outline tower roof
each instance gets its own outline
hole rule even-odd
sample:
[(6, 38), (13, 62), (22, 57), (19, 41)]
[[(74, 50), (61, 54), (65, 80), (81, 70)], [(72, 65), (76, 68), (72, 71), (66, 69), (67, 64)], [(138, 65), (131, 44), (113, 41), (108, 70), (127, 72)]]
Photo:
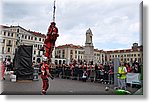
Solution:
[(92, 35), (92, 32), (90, 28), (85, 32), (87, 33), (91, 33)]

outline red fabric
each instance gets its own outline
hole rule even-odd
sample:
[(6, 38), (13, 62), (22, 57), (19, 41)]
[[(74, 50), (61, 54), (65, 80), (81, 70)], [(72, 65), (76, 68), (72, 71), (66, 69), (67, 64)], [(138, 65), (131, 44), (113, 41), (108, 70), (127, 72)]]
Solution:
[(42, 67), (41, 65), (41, 69), (42, 75), (41, 73), (42, 83), (42, 90), (48, 91), (47, 90), (49, 87), (49, 82), (48, 77), (46, 71), (47, 69), (49, 72), (49, 68), (47, 63), (43, 63)]
[(1, 78), (5, 77), (4, 76), (5, 70), (5, 65), (1, 62), (0, 62), (1, 74)]
[(109, 74), (113, 74), (113, 70), (111, 68), (108, 72)]
[(49, 87), (49, 82), (48, 78), (42, 78), (42, 82), (43, 82), (42, 86), (42, 90), (47, 91), (47, 90)]
[(49, 72), (49, 68), (47, 63), (43, 63), (43, 65), (41, 67), (41, 73), (42, 71), (41, 77), (43, 78), (47, 78), (48, 77), (46, 71), (47, 69)]
[(131, 72), (131, 68), (129, 67), (127, 67), (127, 72)]
[(50, 25), (49, 29), (48, 30), (47, 38), (46, 38), (44, 43), (46, 51), (45, 55), (49, 60), (51, 57), (51, 56), (53, 49), (55, 45), (55, 41), (56, 41), (58, 36), (59, 36), (58, 32), (58, 28), (54, 26)]

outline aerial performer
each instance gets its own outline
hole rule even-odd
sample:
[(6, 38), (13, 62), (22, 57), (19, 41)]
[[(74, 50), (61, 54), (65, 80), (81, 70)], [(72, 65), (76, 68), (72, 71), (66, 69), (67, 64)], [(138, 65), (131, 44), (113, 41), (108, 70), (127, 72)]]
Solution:
[(45, 48), (46, 53), (45, 53), (43, 58), (42, 61), (41, 69), (42, 75), (41, 73), (42, 85), (42, 89), (41, 94), (44, 95), (46, 94), (49, 87), (49, 77), (53, 80), (54, 78), (52, 74), (50, 72), (50, 66), (49, 66), (51, 61), (52, 53), (53, 50), (55, 46), (55, 41), (56, 41), (58, 36), (59, 36), (58, 32), (58, 28), (56, 27), (55, 18), (55, 8), (56, 10), (55, 5), (55, 0), (54, 1), (54, 5), (53, 18), (53, 22), (51, 22), (50, 27), (49, 25), (48, 32), (46, 38), (44, 42), (44, 44), (41, 50), (44, 50)]
[(46, 50), (45, 51), (44, 57), (47, 57), (49, 63), (50, 62), (51, 62), (52, 53), (54, 49), (56, 40), (57, 40), (58, 35), (59, 36), (58, 32), (58, 28), (56, 27), (55, 18), (55, 8), (56, 10), (55, 4), (55, 0), (54, 1), (54, 5), (53, 9), (54, 7), (53, 16), (53, 22), (51, 22), (50, 27), (49, 25), (48, 32), (46, 38), (44, 42), (44, 45), (42, 49)]

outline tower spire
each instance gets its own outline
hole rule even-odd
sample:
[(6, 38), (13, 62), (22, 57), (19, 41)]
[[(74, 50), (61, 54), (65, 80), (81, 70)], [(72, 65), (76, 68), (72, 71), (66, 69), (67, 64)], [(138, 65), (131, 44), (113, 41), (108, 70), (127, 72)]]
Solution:
[(55, 22), (55, 11), (56, 7), (55, 4), (56, 0), (54, 0), (54, 4), (53, 11), (53, 22)]

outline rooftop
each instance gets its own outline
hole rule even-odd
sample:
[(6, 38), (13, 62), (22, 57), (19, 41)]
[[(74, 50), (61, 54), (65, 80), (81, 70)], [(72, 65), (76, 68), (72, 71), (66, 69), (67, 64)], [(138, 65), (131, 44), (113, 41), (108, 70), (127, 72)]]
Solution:
[(24, 28), (18, 25), (19, 26), (11, 26), (13, 25), (9, 26), (0, 25), (0, 28), (13, 28), (18, 27), (26, 31), (35, 35), (36, 36), (46, 38), (46, 35), (39, 32), (38, 32), (27, 30)]

